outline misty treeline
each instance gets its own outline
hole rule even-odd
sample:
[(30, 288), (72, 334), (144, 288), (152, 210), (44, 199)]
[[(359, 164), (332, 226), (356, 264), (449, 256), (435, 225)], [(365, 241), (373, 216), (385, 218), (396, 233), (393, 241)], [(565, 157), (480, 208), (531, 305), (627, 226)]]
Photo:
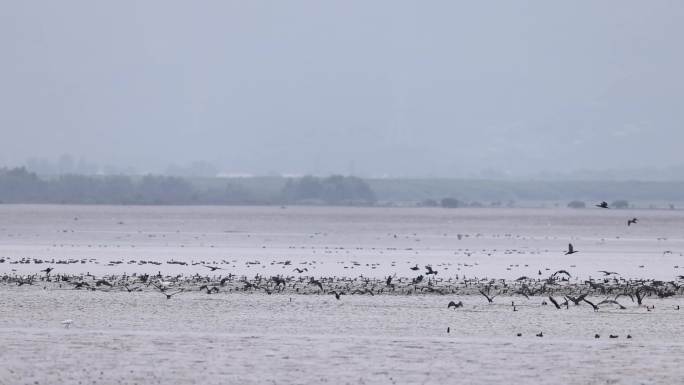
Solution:
[(151, 175), (136, 177), (118, 175), (106, 176), (64, 175), (44, 179), (24, 168), (0, 169), (0, 202), (5, 203), (111, 204), (149, 205), (178, 204), (182, 205), (203, 204), (236, 205), (245, 204), (319, 204), (342, 205), (370, 205), (376, 202), (375, 195), (366, 182), (359, 178), (334, 175), (326, 178), (306, 177), (295, 179), (288, 179), (286, 184), (277, 192), (266, 193), (252, 190), (231, 180), (224, 180), (224, 183), (193, 183), (191, 180), (177, 177)]
[(365, 179), (347, 176), (285, 178), (277, 176), (241, 178), (196, 177), (103, 175), (79, 175), (43, 176), (23, 168), (0, 168), (0, 203), (56, 203), (91, 204), (172, 205), (214, 204), (219, 205), (282, 205), (286, 204), (331, 205), (391, 205), (456, 208), (469, 207), (495, 207), (534, 206), (542, 202), (551, 202), (558, 207), (591, 208), (598, 202), (607, 201), (612, 208), (645, 207), (670, 208), (673, 202), (684, 203), (684, 182), (590, 181), (512, 181), (445, 179)]

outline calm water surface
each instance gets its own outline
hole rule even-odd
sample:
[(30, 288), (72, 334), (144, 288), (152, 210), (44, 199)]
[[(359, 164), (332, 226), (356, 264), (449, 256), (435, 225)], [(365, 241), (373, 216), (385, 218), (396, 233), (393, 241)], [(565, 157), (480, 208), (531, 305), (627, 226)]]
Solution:
[[(159, 293), (92, 292), (0, 285), (0, 384), (149, 384), (270, 384), (431, 384), (435, 383), (504, 384), (672, 384), (684, 382), (684, 321), (675, 306), (684, 302), (681, 298), (646, 300), (656, 308), (651, 312), (624, 299), (627, 310), (603, 310), (595, 314), (588, 305), (561, 310), (541, 305), (543, 298), (499, 297), (489, 306), (481, 296), (343, 296), (339, 302), (331, 295), (287, 296), (283, 295), (182, 293), (168, 300)], [(154, 207), (0, 206), (0, 273), (32, 274), (50, 265), (62, 272), (105, 274), (143, 272), (207, 274), (207, 269), (191, 262), (215, 263), (235, 274), (292, 274), (292, 266), (307, 266), (312, 275), (382, 276), (387, 274), (412, 275), (408, 266), (430, 264), (438, 268), (440, 277), (467, 276), (510, 278), (566, 267), (576, 279), (599, 276), (599, 269), (615, 270), (627, 277), (645, 277), (672, 280), (684, 272), (684, 212), (662, 211), (483, 209), (445, 210), (438, 209)], [(88, 259), (86, 264), (10, 263), (23, 259)], [(562, 252), (571, 241), (581, 253), (568, 257)], [(465, 307), (457, 310), (445, 308), (449, 300), (463, 300)], [(129, 263), (143, 259), (163, 262), (160, 266)], [(638, 226), (626, 227), (627, 217), (639, 216)], [(188, 266), (165, 264), (170, 259), (188, 261)], [(71, 328), (61, 326), (64, 319), (73, 319)], [(514, 300), (519, 311), (513, 312), (510, 302)], [(290, 266), (277, 263), (290, 259)]]

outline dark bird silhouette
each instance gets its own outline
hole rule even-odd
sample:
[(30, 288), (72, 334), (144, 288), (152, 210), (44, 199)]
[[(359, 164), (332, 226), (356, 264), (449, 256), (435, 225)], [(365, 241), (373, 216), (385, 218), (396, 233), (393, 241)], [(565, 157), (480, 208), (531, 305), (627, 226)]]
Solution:
[(292, 270), (295, 271), (300, 274), (307, 271), (309, 270), (307, 268), (299, 269), (301, 268), (296, 268)]
[(340, 300), (340, 296), (346, 294), (344, 293), (339, 293), (336, 291), (332, 291), (329, 293), (335, 295), (335, 298), (338, 300)]
[(611, 335), (613, 334), (609, 335), (609, 338), (613, 339), (618, 338), (618, 335)]
[(413, 279), (412, 282), (414, 285), (419, 283), (422, 282), (423, 278), (424, 278), (423, 275), (419, 275), (419, 276)]
[(80, 289), (84, 287), (89, 287), (90, 285), (86, 282), (79, 282), (71, 284), (74, 285), (74, 289)]
[(128, 285), (126, 285), (124, 286), (126, 290), (130, 293), (131, 292), (138, 291), (140, 290), (139, 287), (130, 288)]
[(608, 209), (609, 207), (607, 202), (604, 201), (599, 204), (595, 205), (597, 207), (601, 208)]
[(556, 277), (559, 274), (565, 274), (569, 277), (571, 277), (570, 273), (565, 270), (558, 270), (552, 274), (552, 277)]
[(420, 269), (417, 264), (415, 266), (410, 268), (410, 269), (414, 271), (418, 271)]
[(592, 306), (595, 312), (598, 312), (599, 311), (599, 307), (586, 299), (587, 298), (583, 298), (583, 301), (587, 303)]
[(489, 296), (484, 292), (481, 290), (479, 290), (480, 294), (482, 294), (488, 301), (488, 303), (493, 303), (493, 299), (498, 295)]
[(604, 270), (599, 270), (601, 271), (597, 271), (602, 273), (605, 275), (603, 276), (614, 275), (620, 275), (616, 272), (612, 272)]
[(638, 220), (635, 216), (634, 218), (630, 219), (627, 221), (627, 225), (630, 226), (633, 224), (635, 224), (639, 221)]
[(536, 334), (537, 337), (543, 337), (543, 332), (539, 332), (541, 333)]
[(437, 273), (437, 271), (434, 271), (432, 267), (429, 265), (425, 266), (425, 267), (427, 270), (426, 275), (436, 275)]
[(600, 335), (599, 334), (595, 334), (594, 338), (596, 339), (600, 338)]
[(180, 290), (173, 293), (167, 293), (169, 294), (162, 292), (162, 295), (163, 293), (166, 297), (168, 299), (166, 300), (171, 299), (171, 297), (184, 291), (183, 289)]
[(611, 300), (607, 299), (598, 303), (597, 305), (608, 304), (613, 304), (618, 305), (621, 310), (625, 310), (627, 308), (615, 300)]
[(391, 282), (392, 282), (393, 277), (392, 276), (388, 276), (388, 278), (386, 280), (386, 286), (392, 286)]
[(457, 303), (453, 301), (450, 301), (448, 305), (448, 309), (452, 307), (457, 308), (463, 307), (463, 305), (462, 301), (460, 301)]
[(208, 268), (212, 271), (212, 272), (218, 270), (223, 270), (222, 268), (213, 266), (203, 265), (201, 266)]
[(41, 270), (41, 272), (45, 272), (47, 276), (48, 275), (49, 275), (52, 270), (53, 272), (54, 268), (50, 267), (47, 268), (43, 270)]
[(565, 253), (565, 255), (569, 255), (579, 252), (577, 251), (576, 251), (571, 243), (568, 244), (568, 249)]
[(551, 296), (548, 296), (549, 300), (553, 303), (556, 308), (559, 309), (561, 308), (557, 301)]
[(323, 291), (323, 287), (321, 282), (312, 278), (311, 279), (309, 283), (311, 285), (315, 285), (319, 287), (321, 291)]

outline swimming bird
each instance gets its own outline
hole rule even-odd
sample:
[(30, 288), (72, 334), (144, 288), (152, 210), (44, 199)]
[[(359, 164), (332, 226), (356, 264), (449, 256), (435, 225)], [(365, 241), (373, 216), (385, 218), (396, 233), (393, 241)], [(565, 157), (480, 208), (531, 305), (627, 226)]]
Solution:
[(409, 268), (414, 271), (418, 271), (420, 268), (419, 269), (418, 264), (414, 265), (416, 266)]
[(609, 338), (613, 339), (618, 338), (618, 335), (614, 335), (610, 334), (609, 337)]
[(462, 301), (460, 301), (457, 303), (453, 301), (450, 301), (448, 305), (448, 309), (452, 307), (457, 308), (463, 307), (463, 305)]
[(630, 226), (633, 224), (636, 224), (638, 220), (635, 216), (634, 218), (630, 219), (627, 221), (627, 225)]
[(579, 252), (577, 251), (576, 251), (571, 243), (568, 244), (568, 249), (565, 253), (565, 255), (569, 255)]
[(539, 332), (541, 333), (536, 334), (537, 337), (543, 337), (543, 332)]
[(599, 334), (595, 334), (594, 338), (596, 339), (600, 338), (600, 335)]
[(608, 209), (609, 207), (607, 202), (604, 201), (599, 204), (595, 205), (597, 207), (601, 208)]

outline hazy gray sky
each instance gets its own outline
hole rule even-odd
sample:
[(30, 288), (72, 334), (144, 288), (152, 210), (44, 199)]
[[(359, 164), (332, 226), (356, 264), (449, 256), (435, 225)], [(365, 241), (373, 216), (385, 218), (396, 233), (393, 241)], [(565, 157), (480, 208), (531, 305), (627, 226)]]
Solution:
[(65, 152), (101, 164), (132, 165), (142, 171), (163, 171), (168, 164), (206, 160), (229, 172), (346, 173), (404, 176), (456, 176), (485, 168), (519, 174), (592, 168), (684, 165), (684, 49), (684, 2), (678, 1), (339, 1), (16, 1), (0, 4), (0, 164), (20, 164), (30, 157), (56, 158)]

